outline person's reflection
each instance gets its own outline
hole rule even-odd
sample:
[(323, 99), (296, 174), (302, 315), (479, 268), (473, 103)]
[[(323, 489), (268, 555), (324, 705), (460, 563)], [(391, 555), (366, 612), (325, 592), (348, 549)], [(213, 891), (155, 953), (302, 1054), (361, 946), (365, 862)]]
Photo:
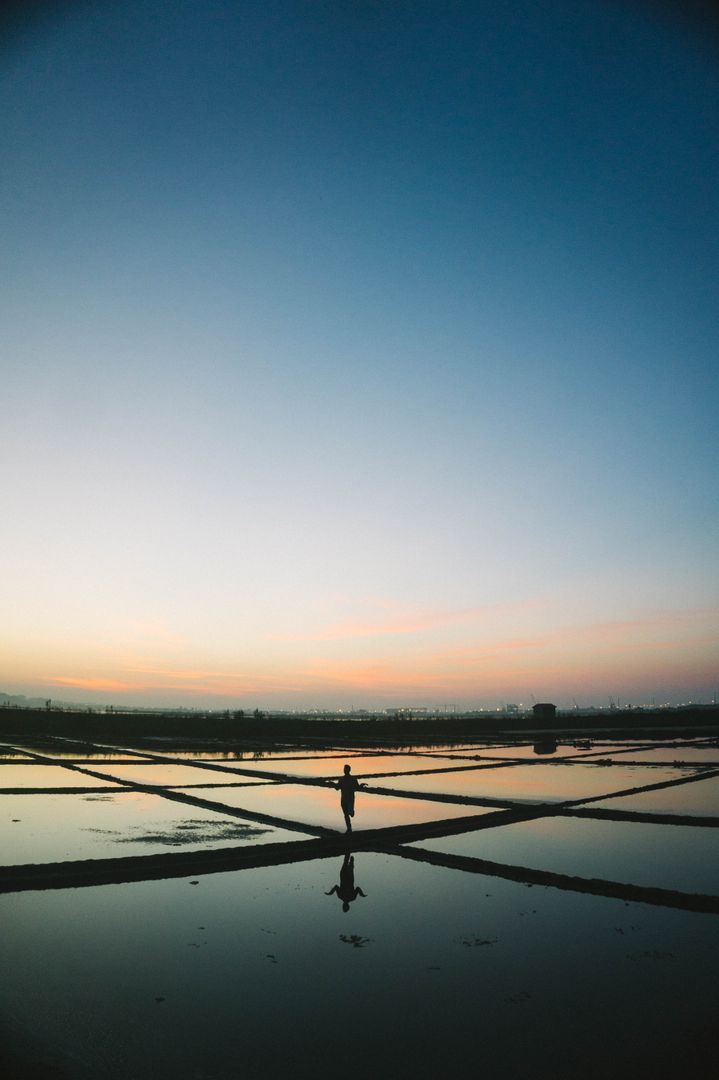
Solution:
[(328, 896), (335, 894), (342, 903), (342, 912), (348, 912), (351, 904), (358, 896), (366, 897), (366, 893), (354, 884), (354, 857), (351, 853), (347, 852), (344, 857), (340, 872), (340, 883), (334, 885), (330, 891), (324, 894)]

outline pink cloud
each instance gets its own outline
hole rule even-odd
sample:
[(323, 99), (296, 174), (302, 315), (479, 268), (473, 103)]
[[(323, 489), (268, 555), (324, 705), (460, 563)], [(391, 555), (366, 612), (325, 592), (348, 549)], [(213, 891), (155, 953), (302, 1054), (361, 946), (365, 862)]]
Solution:
[[(454, 609), (442, 609), (395, 612), (383, 618), (349, 620), (330, 624), (319, 630), (305, 633), (272, 635), (272, 640), (283, 641), (329, 641), (345, 639), (417, 633), (442, 627), (474, 622), (505, 611), (524, 610), (535, 605), (533, 600), (516, 604), (486, 605)], [(378, 602), (374, 606), (389, 607)]]
[(94, 677), (86, 678), (65, 676), (67, 677), (51, 677), (46, 680), (47, 683), (54, 685), (72, 687), (80, 689), (103, 691), (122, 691), (143, 689), (135, 685), (113, 679)]

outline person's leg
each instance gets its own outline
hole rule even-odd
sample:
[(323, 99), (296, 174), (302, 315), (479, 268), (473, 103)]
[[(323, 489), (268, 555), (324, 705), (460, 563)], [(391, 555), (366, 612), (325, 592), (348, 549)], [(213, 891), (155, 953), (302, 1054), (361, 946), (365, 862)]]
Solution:
[(343, 811), (346, 827), (346, 832), (351, 832), (352, 828), (350, 820), (350, 816), (348, 811), (343, 809)]

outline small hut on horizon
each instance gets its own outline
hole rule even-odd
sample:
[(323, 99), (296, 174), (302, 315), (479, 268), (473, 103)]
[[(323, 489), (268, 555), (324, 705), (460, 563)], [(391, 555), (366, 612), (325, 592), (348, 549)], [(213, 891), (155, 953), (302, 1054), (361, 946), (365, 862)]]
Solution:
[(533, 706), (533, 715), (535, 723), (537, 727), (551, 727), (555, 725), (557, 708), (555, 704), (549, 703), (538, 703)]

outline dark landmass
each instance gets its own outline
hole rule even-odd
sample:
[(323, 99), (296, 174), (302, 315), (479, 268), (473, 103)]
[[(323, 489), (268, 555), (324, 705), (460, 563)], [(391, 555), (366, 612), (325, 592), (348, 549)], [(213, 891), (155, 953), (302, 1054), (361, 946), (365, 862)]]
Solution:
[(535, 717), (484, 715), (459, 715), (409, 718), (381, 716), (355, 719), (293, 715), (185, 712), (132, 713), (2, 707), (0, 711), (0, 738), (7, 741), (58, 736), (69, 738), (133, 742), (188, 740), (211, 746), (220, 740), (230, 751), (234, 746), (243, 751), (289, 742), (316, 748), (319, 744), (397, 747), (435, 743), (440, 745), (488, 739), (534, 739), (539, 735), (565, 739), (573, 737), (607, 737), (672, 738), (719, 735), (719, 705), (650, 710), (631, 709), (589, 714), (561, 713), (541, 724)]

